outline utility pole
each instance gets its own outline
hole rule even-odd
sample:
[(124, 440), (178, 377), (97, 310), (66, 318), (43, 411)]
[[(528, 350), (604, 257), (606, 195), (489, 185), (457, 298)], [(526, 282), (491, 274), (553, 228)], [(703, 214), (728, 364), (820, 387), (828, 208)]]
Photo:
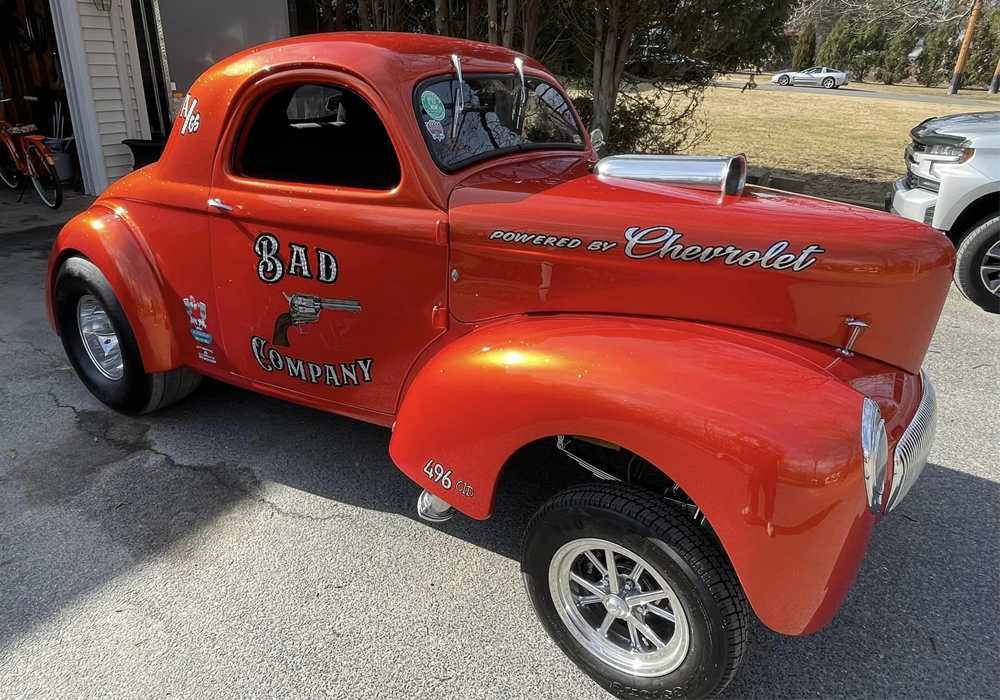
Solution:
[(949, 90), (949, 94), (956, 94), (961, 86), (964, 69), (972, 40), (975, 24), (979, 17), (981, 6), (981, 0), (974, 0), (966, 32), (963, 40), (954, 71), (953, 78)]
[(989, 94), (997, 94), (1000, 89), (1000, 62), (999, 60), (989, 88)]

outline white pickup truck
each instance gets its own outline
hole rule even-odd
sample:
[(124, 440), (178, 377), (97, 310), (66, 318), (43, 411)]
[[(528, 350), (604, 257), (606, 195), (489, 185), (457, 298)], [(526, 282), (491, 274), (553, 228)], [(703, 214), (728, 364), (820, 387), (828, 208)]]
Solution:
[(907, 174), (896, 181), (893, 190), (886, 197), (887, 209), (904, 217), (925, 223), (945, 233), (957, 248), (955, 279), (957, 286), (967, 297), (986, 311), (1000, 314), (1000, 112), (981, 112), (928, 119), (911, 130), (912, 141), (905, 150)]

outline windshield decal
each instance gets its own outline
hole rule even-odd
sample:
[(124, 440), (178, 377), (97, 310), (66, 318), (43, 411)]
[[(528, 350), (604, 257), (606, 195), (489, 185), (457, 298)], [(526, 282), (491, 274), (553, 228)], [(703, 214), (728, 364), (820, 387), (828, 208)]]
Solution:
[(439, 122), (445, 118), (446, 112), (444, 103), (439, 96), (430, 90), (424, 90), (421, 96), (421, 105), (424, 110), (431, 119)]

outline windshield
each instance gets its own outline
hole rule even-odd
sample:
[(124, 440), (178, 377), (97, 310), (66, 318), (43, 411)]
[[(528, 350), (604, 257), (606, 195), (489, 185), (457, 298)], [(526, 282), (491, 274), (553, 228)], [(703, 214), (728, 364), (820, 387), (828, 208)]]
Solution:
[[(415, 95), (416, 111), (432, 154), (440, 167), (445, 170), (454, 170), (473, 161), (494, 155), (531, 148), (584, 148), (584, 138), (571, 106), (557, 88), (541, 79), (526, 76), (523, 94), (520, 78), (515, 74), (510, 76), (467, 76), (463, 85), (453, 76), (434, 78), (419, 85)], [(455, 99), (460, 87), (464, 98), (456, 126), (453, 122)]]

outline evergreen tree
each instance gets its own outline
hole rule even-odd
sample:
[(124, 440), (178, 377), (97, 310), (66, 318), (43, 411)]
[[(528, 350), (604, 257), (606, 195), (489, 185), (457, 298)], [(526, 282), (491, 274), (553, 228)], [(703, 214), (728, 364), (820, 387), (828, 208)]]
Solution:
[(953, 48), (957, 45), (956, 36), (956, 26), (952, 23), (944, 23), (927, 32), (924, 38), (924, 46), (917, 62), (917, 79), (923, 85), (928, 87), (940, 84), (946, 78), (944, 72), (948, 59), (951, 58), (954, 64), (954, 53)]
[(851, 15), (845, 12), (837, 21), (821, 47), (816, 60), (818, 64), (838, 68), (848, 66), (854, 57), (855, 36), (858, 29)]
[(815, 65), (816, 42), (816, 31), (814, 23), (809, 23), (799, 37), (793, 56), (792, 63), (793, 70), (800, 71)]
[(886, 49), (886, 32), (883, 25), (876, 23), (868, 23), (859, 27), (852, 49), (853, 57), (849, 62), (848, 67), (858, 80), (863, 80), (874, 67), (882, 63)]
[(896, 31), (885, 54), (879, 73), (879, 79), (886, 84), (893, 84), (906, 78), (909, 74), (909, 60), (908, 56), (915, 44), (915, 29), (911, 26), (905, 26)]

